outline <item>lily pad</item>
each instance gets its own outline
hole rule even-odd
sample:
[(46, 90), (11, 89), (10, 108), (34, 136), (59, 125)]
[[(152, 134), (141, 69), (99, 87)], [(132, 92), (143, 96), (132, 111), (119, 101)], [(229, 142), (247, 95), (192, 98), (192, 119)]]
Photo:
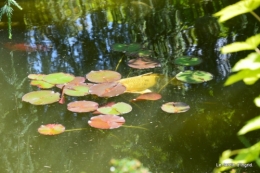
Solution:
[(87, 84), (83, 83), (79, 84), (70, 84), (65, 86), (64, 91), (65, 94), (71, 96), (84, 96), (89, 94), (89, 88), (90, 88)]
[(118, 80), (121, 79), (121, 74), (115, 71), (105, 70), (101, 70), (99, 71), (92, 71), (87, 74), (86, 77), (89, 81), (93, 82), (98, 83), (113, 82)]
[(120, 83), (116, 82), (110, 82), (108, 83), (96, 84), (90, 87), (90, 91), (89, 89), (90, 94), (94, 94), (100, 97), (112, 97), (117, 96), (124, 93), (126, 89), (126, 87)]
[(124, 52), (126, 50), (127, 46), (126, 44), (121, 44), (117, 43), (113, 45), (112, 48), (114, 51)]
[(98, 107), (98, 103), (91, 101), (74, 101), (76, 102), (72, 102), (67, 105), (67, 108), (69, 111), (81, 113), (84, 112), (90, 112), (95, 111)]
[(158, 93), (156, 93), (150, 92), (152, 93), (147, 93), (143, 94), (132, 100), (132, 101), (147, 100), (157, 100), (161, 99), (162, 96)]
[(62, 84), (70, 82), (75, 78), (73, 75), (64, 73), (54, 73), (52, 74), (47, 75), (42, 79), (45, 81), (49, 83), (56, 84)]
[[(98, 108), (105, 107), (110, 107), (115, 104), (117, 103), (114, 102), (111, 102), (107, 103), (104, 105)], [(97, 110), (92, 113), (93, 114), (102, 114)]]
[(51, 84), (47, 82), (40, 80), (32, 80), (30, 84), (30, 85), (35, 86), (39, 87), (37, 88), (47, 89), (51, 88), (56, 85), (52, 84)]
[(47, 76), (44, 74), (29, 74), (28, 77), (29, 79), (38, 80), (43, 80), (43, 77)]
[(186, 70), (188, 71), (184, 71), (177, 74), (176, 77), (177, 79), (183, 82), (194, 84), (199, 83), (205, 82), (209, 81), (213, 79), (213, 75), (211, 73), (202, 71), (196, 71)]
[(122, 117), (117, 116), (113, 115), (98, 115), (100, 116), (95, 116), (91, 118), (88, 122), (88, 124), (92, 127), (100, 129), (113, 129), (118, 128), (124, 124), (125, 123), (125, 119)]
[(147, 69), (152, 68), (159, 67), (161, 66), (159, 62), (146, 57), (139, 57), (135, 59), (131, 59), (128, 63), (128, 67), (129, 66), (133, 68), (140, 69)]
[(190, 108), (190, 106), (185, 103), (181, 102), (169, 102), (164, 104), (163, 104), (161, 108), (164, 111), (170, 113), (180, 113), (188, 111)]
[(60, 98), (60, 94), (50, 90), (43, 90), (41, 91), (35, 91), (25, 94), (22, 98), (23, 101), (28, 102), (35, 105), (42, 105), (49, 104), (59, 101)]
[(187, 56), (184, 56), (174, 59), (174, 64), (179, 65), (187, 66), (191, 66), (200, 65), (198, 64), (202, 63), (202, 59), (198, 57)]
[(49, 124), (45, 125), (41, 125), (38, 129), (38, 131), (40, 134), (47, 135), (55, 135), (63, 133), (65, 131), (65, 127), (63, 125), (59, 124)]
[(128, 104), (123, 102), (119, 102), (119, 103), (114, 104), (111, 106), (106, 106), (98, 108), (97, 111), (103, 114), (118, 115), (123, 114), (127, 114), (125, 113), (131, 112), (132, 108), (131, 105)]

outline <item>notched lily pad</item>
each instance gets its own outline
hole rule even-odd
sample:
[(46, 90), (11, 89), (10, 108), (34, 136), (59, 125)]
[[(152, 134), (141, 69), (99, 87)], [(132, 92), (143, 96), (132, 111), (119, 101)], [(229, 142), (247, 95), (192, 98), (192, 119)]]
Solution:
[(25, 94), (22, 98), (23, 101), (28, 102), (34, 105), (42, 105), (49, 104), (59, 101), (60, 97), (60, 94), (50, 90), (43, 90), (41, 91), (35, 91)]
[(118, 115), (123, 114), (127, 114), (125, 113), (131, 112), (132, 109), (131, 105), (128, 104), (123, 102), (119, 102), (119, 103), (114, 104), (111, 106), (104, 106), (97, 109), (97, 111), (103, 114)]
[(41, 125), (38, 129), (38, 131), (40, 134), (47, 135), (55, 135), (63, 133), (65, 131), (65, 127), (63, 125), (59, 124), (49, 124), (45, 125)]
[(174, 59), (174, 64), (178, 65), (187, 66), (191, 66), (200, 65), (198, 64), (202, 63), (202, 59), (198, 57), (187, 56), (184, 56)]
[(147, 93), (143, 94), (132, 100), (133, 101), (148, 100), (157, 100), (161, 99), (162, 96), (158, 93), (156, 93), (150, 92), (152, 93)]
[(128, 65), (129, 66), (133, 68), (140, 69), (147, 69), (152, 68), (159, 67), (162, 65), (159, 62), (150, 58), (144, 57), (137, 57), (139, 58), (129, 60)]
[(121, 74), (115, 71), (105, 70), (101, 70), (99, 71), (92, 71), (87, 74), (86, 77), (89, 81), (93, 82), (98, 83), (113, 82), (118, 80), (121, 79)]
[(188, 71), (184, 71), (177, 74), (176, 77), (177, 79), (183, 82), (194, 84), (199, 83), (205, 82), (209, 81), (213, 79), (213, 75), (211, 73), (202, 71), (196, 71), (186, 70)]
[(88, 122), (88, 124), (92, 127), (100, 129), (113, 129), (118, 128), (124, 124), (125, 123), (125, 119), (122, 117), (117, 116), (113, 115), (98, 115), (100, 116), (95, 116), (91, 118)]
[(75, 77), (73, 75), (64, 73), (54, 73), (47, 75), (44, 77), (43, 76), (43, 80), (49, 83), (54, 84), (64, 84), (72, 81)]
[(170, 102), (163, 104), (161, 107), (162, 110), (169, 113), (180, 113), (188, 111), (190, 108), (190, 106), (185, 103), (181, 102)]
[(90, 87), (90, 91), (89, 89), (90, 94), (94, 94), (100, 97), (112, 97), (117, 96), (124, 93), (126, 91), (126, 87), (120, 83), (116, 82), (110, 82), (108, 83), (96, 84)]
[(90, 112), (95, 111), (98, 107), (98, 103), (91, 101), (74, 101), (76, 102), (72, 102), (67, 105), (67, 108), (69, 111), (81, 113), (84, 112)]

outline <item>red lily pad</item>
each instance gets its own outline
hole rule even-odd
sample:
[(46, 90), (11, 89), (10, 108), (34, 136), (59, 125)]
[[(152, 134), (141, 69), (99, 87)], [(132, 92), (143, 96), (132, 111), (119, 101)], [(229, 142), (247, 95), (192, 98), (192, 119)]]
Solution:
[(133, 68), (140, 69), (145, 69), (159, 67), (161, 66), (159, 62), (155, 60), (149, 59), (151, 58), (143, 57), (139, 57), (135, 59), (131, 59), (128, 63), (128, 67), (129, 66)]
[(113, 115), (98, 115), (100, 116), (95, 116), (91, 118), (88, 122), (88, 124), (92, 127), (100, 129), (113, 129), (118, 128), (124, 124), (125, 123), (125, 119), (122, 117), (117, 116)]
[(117, 82), (108, 82), (110, 83), (106, 83), (96, 84), (90, 87), (90, 91), (89, 89), (90, 94), (94, 94), (100, 97), (112, 97), (117, 96), (124, 93), (126, 89), (127, 88), (123, 85)]
[(40, 80), (32, 80), (30, 84), (30, 85), (35, 86), (39, 87), (37, 88), (47, 89), (51, 88), (56, 85), (52, 84), (51, 84), (47, 82)]
[(73, 80), (74, 80), (75, 77), (73, 75), (64, 73), (53, 73), (48, 75), (47, 75), (42, 79), (45, 81), (49, 83), (56, 84), (62, 84), (70, 82)]
[(60, 97), (60, 94), (50, 90), (42, 90), (40, 91), (35, 91), (25, 94), (22, 98), (23, 101), (28, 102), (34, 105), (42, 105), (49, 104), (59, 101)]
[(132, 111), (132, 109), (131, 105), (128, 104), (123, 102), (119, 102), (119, 103), (114, 104), (111, 106), (104, 106), (97, 109), (97, 111), (103, 114), (117, 115), (121, 114), (125, 114)]
[(160, 94), (151, 92), (152, 93), (147, 93), (143, 94), (132, 100), (132, 101), (147, 100), (157, 100), (161, 99), (162, 96)]
[(170, 113), (180, 113), (188, 111), (190, 108), (190, 106), (185, 103), (181, 102), (169, 102), (164, 104), (163, 104), (161, 108), (164, 111)]
[(69, 111), (81, 113), (84, 112), (88, 112), (95, 111), (98, 107), (98, 103), (91, 101), (74, 101), (76, 102), (72, 102), (67, 105), (67, 108)]
[(55, 135), (63, 133), (65, 131), (65, 127), (63, 125), (59, 124), (49, 124), (45, 125), (41, 125), (38, 129), (38, 131), (40, 134), (47, 135)]
[(98, 83), (113, 82), (118, 80), (121, 79), (121, 74), (115, 71), (105, 70), (101, 70), (99, 71), (92, 71), (87, 74), (86, 77), (89, 81), (93, 82)]

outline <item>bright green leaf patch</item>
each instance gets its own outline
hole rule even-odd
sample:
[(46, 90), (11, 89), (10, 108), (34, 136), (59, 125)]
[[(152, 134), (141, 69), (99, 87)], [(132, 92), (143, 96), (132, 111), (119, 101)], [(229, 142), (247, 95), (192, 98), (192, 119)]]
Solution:
[(182, 56), (184, 57), (181, 57), (174, 59), (174, 64), (179, 65), (187, 66), (191, 66), (200, 65), (198, 64), (202, 63), (202, 59), (198, 57)]
[(260, 107), (260, 96), (259, 96), (255, 98), (254, 101), (255, 105), (259, 107)]
[(260, 116), (256, 117), (247, 122), (247, 123), (238, 133), (238, 135), (243, 135), (251, 131), (253, 131), (259, 129), (260, 129)]
[(72, 81), (75, 77), (73, 75), (64, 73), (54, 73), (47, 75), (44, 77), (43, 76), (43, 80), (49, 83), (54, 84), (64, 84)]
[(255, 70), (260, 68), (260, 54), (256, 53), (252, 53), (250, 54), (245, 58), (238, 61), (232, 69), (233, 72), (246, 69)]
[(98, 71), (92, 71), (87, 74), (86, 77), (89, 81), (93, 82), (98, 83), (113, 82), (118, 80), (121, 79), (121, 74), (115, 71), (105, 70), (100, 70)]
[(22, 98), (23, 101), (28, 102), (34, 105), (42, 105), (49, 104), (59, 101), (60, 97), (60, 94), (50, 90), (43, 90), (41, 91), (35, 91), (25, 94)]
[(125, 114), (131, 111), (132, 109), (132, 107), (128, 104), (123, 102), (119, 102), (119, 103), (114, 104), (111, 106), (105, 106), (97, 109), (97, 111), (103, 114), (117, 115), (124, 114)]
[(47, 89), (51, 88), (55, 86), (54, 84), (51, 84), (47, 82), (40, 80), (32, 80), (30, 84), (30, 85), (35, 86), (36, 86), (43, 89)]
[(177, 74), (176, 77), (177, 79), (183, 82), (194, 84), (199, 83), (205, 82), (209, 81), (213, 79), (213, 75), (208, 72), (200, 71), (196, 71), (186, 70), (188, 71), (184, 71)]

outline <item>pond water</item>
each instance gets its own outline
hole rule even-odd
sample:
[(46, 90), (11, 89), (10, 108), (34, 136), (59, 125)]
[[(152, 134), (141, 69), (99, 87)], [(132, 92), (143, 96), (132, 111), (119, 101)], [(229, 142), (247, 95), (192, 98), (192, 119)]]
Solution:
[[(259, 110), (253, 105), (253, 98), (259, 94), (256, 86), (245, 86), (242, 82), (228, 87), (222, 86), (230, 72), (230, 67), (246, 54), (221, 55), (218, 50), (222, 46), (234, 40), (244, 39), (249, 35), (253, 35), (257, 24), (250, 16), (242, 16), (221, 27), (211, 15), (230, 3), (226, 1), (170, 1), (153, 0), (141, 1), (129, 1), (119, 0), (115, 1), (75, 0), (46, 0), (24, 1), (20, 0), (20, 4), (25, 10), (19, 11), (15, 6), (12, 29), (13, 39), (9, 41), (7, 27), (4, 17), (0, 30), (0, 85), (2, 90), (0, 104), (1, 112), (0, 131), (1, 135), (0, 144), (1, 149), (0, 168), (0, 173), (44, 173), (48, 172), (57, 173), (63, 172), (78, 173), (103, 173), (110, 172), (110, 160), (127, 158), (140, 160), (152, 173), (163, 173), (212, 172), (222, 152), (228, 149), (237, 149), (245, 147), (240, 141), (236, 134), (246, 121), (258, 115)], [(92, 70), (115, 70), (122, 74), (123, 78), (151, 72), (162, 74), (171, 78), (182, 69), (172, 63), (173, 59), (181, 55), (200, 56), (204, 62), (198, 66), (185, 69), (208, 71), (214, 75), (214, 80), (195, 85), (187, 84), (177, 85), (171, 82), (165, 85), (166, 77), (160, 81), (151, 89), (155, 92), (160, 92), (163, 98), (157, 101), (128, 102), (139, 94), (124, 94), (117, 97), (107, 98), (99, 98), (90, 95), (85, 97), (68, 97), (66, 103), (75, 100), (92, 100), (102, 104), (112, 101), (117, 102), (122, 101), (132, 105), (133, 111), (122, 116), (126, 119), (125, 125), (134, 127), (122, 127), (111, 130), (101, 130), (90, 127), (87, 122), (93, 115), (89, 113), (75, 113), (68, 111), (66, 105), (56, 103), (44, 106), (35, 106), (20, 100), (24, 94), (38, 89), (30, 85), (29, 74), (39, 73), (48, 74), (58, 72), (72, 73), (76, 76), (84, 76)], [(139, 43), (149, 49), (154, 51), (154, 58), (160, 61), (163, 66), (154, 69), (142, 70), (132, 69), (126, 65), (129, 58), (122, 53), (112, 51), (111, 46), (116, 43)], [(83, 130), (67, 132), (56, 136), (43, 136), (36, 131), (41, 125), (54, 123), (62, 124), (68, 129), (75, 129), (84, 128)], [(160, 108), (163, 103), (172, 102), (186, 102), (191, 108), (186, 113), (172, 114), (164, 112)], [(238, 172), (258, 172), (257, 164), (253, 163), (253, 168), (239, 168)], [(256, 134), (252, 134), (248, 139), (252, 144), (259, 139)], [(26, 50), (23, 44), (38, 48)]]

